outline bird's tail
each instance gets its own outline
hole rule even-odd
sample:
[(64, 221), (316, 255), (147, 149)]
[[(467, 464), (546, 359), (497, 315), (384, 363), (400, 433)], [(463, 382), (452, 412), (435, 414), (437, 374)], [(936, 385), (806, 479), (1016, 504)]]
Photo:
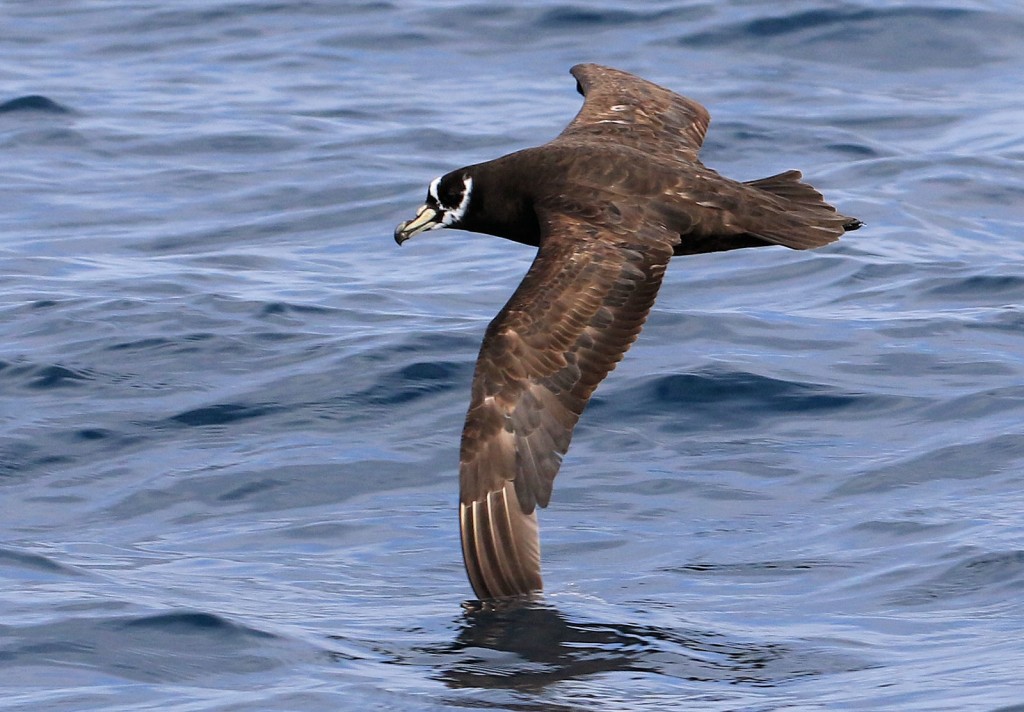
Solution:
[(811, 186), (801, 181), (802, 175), (798, 170), (790, 170), (779, 174), (745, 183), (749, 186), (769, 194), (763, 204), (767, 217), (763, 213), (758, 217), (756, 226), (750, 233), (768, 242), (796, 249), (809, 249), (822, 246), (838, 239), (844, 232), (857, 229), (862, 225), (860, 220), (839, 214), (834, 207), (826, 203), (822, 195)]

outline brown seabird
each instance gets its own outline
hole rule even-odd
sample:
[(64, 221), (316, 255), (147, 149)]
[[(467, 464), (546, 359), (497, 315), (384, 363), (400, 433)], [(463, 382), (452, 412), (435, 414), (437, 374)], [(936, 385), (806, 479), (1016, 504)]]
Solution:
[(486, 233), (539, 248), (533, 263), (509, 301), (488, 326), (477, 361), (460, 453), (460, 529), (466, 571), (475, 593), (482, 600), (530, 594), (542, 590), (536, 506), (545, 507), (574, 428), (591, 395), (637, 337), (656, 296), (671, 256), (771, 245), (807, 250), (828, 244), (862, 223), (840, 214), (794, 170), (747, 183), (731, 180), (704, 166), (697, 157), (710, 119), (707, 110), (696, 102), (623, 71), (585, 63), (571, 69), (585, 102), (578, 114), (558, 137), (546, 144), (450, 172), (430, 182), (426, 203), (393, 233), (398, 244), (424, 231), (447, 227)]

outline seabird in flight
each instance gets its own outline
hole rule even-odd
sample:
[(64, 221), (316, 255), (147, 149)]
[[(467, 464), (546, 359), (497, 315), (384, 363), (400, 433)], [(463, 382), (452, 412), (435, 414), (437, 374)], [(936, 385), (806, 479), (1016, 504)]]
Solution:
[(840, 214), (794, 170), (754, 181), (737, 182), (706, 167), (697, 158), (710, 118), (701, 104), (623, 71), (583, 63), (571, 68), (584, 102), (578, 114), (558, 137), (546, 144), (453, 171), (431, 181), (424, 206), (394, 230), (397, 244), (428, 230), (447, 227), (489, 234), (540, 248), (523, 281), (486, 330), (476, 366), (460, 452), (460, 529), (465, 566), (473, 589), (481, 600), (525, 595), (542, 590), (536, 506), (545, 507), (574, 428), (595, 388), (615, 366), (640, 333), (672, 256), (772, 245), (804, 250), (828, 244), (862, 223)]

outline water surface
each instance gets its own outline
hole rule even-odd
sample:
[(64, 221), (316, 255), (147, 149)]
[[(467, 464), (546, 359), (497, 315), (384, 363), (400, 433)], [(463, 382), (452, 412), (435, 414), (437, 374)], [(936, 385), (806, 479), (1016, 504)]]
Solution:
[[(0, 10), (0, 203), (0, 708), (34, 710), (456, 710), (1021, 710), (1024, 624), (1024, 339), (1024, 89), (1024, 11), (1015, 2), (571, 3), (313, 2), (6, 4)], [(769, 248), (675, 260), (641, 340), (597, 394), (581, 422), (542, 521), (547, 594), (535, 607), (468, 613), (455, 514), (458, 439), (481, 332), (515, 287), (533, 256), (527, 248), (465, 233), (436, 232), (396, 249), (390, 231), (420, 203), (429, 179), (452, 168), (549, 140), (579, 108), (568, 67), (594, 60), (638, 73), (702, 101), (714, 116), (702, 157), (722, 173), (748, 180), (794, 167), (867, 228), (812, 254)]]

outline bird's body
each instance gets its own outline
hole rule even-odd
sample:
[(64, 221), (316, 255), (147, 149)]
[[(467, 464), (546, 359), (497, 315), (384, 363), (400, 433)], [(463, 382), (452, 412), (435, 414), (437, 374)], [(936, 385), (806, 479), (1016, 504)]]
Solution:
[(671, 256), (775, 244), (801, 250), (827, 244), (861, 223), (839, 214), (793, 170), (746, 184), (726, 178), (700, 164), (698, 153), (710, 117), (700, 104), (624, 72), (596, 65), (577, 65), (571, 70), (586, 101), (576, 118), (553, 142), (451, 172), (431, 183), (426, 204), (394, 233), (399, 245), (413, 235), (442, 226), (490, 234), (540, 248), (524, 280), (487, 329), (478, 359), (460, 454), (460, 524), (464, 557), (471, 584), (481, 600), (528, 594), (542, 589), (536, 505), (545, 506), (574, 427), (595, 388), (620, 359), (638, 335), (654, 301)]

